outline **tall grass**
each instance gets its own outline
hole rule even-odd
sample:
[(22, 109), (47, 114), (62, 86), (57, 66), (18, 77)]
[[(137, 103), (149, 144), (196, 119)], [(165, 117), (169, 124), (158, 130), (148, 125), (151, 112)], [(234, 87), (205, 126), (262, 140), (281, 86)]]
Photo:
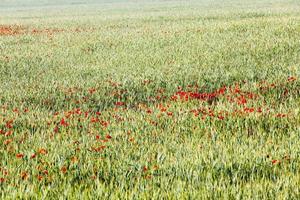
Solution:
[(0, 193), (2, 199), (29, 198), (50, 198), (165, 199), (298, 199), (300, 194), (299, 187), (300, 173), (299, 168), (300, 98), (299, 70), (300, 64), (300, 4), (296, 1), (245, 1), (221, 1), (159, 1), (135, 2), (131, 1), (101, 2), (91, 1), (85, 5), (67, 1), (61, 6), (59, 1), (49, 4), (32, 1), (5, 1), (0, 8), (0, 58), (0, 161)]

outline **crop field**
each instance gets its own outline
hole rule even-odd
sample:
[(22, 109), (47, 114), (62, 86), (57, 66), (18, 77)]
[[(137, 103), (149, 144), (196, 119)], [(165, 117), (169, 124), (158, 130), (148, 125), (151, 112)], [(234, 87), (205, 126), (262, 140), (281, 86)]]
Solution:
[(142, 0), (53, 0), (0, 0), (0, 199), (300, 199), (300, 0), (154, 0), (150, 1)]

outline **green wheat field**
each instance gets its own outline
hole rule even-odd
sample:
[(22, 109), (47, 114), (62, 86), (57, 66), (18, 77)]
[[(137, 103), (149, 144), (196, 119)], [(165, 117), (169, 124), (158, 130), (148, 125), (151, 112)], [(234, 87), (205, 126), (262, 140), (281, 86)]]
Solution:
[(84, 0), (0, 0), (0, 199), (300, 199), (300, 0), (294, 0)]

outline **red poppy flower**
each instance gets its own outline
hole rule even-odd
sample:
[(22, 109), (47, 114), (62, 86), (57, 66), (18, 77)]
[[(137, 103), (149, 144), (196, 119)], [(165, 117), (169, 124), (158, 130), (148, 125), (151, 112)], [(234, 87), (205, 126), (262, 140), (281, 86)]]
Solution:
[(7, 137), (13, 134), (14, 133), (10, 130), (11, 131), (7, 131), (5, 134), (6, 138)]
[(107, 127), (109, 123), (106, 121), (101, 121), (101, 125), (104, 127)]
[(43, 178), (43, 176), (39, 175), (37, 175), (37, 178), (40, 182)]
[(38, 150), (39, 154), (43, 155), (47, 154), (47, 150), (43, 148), (42, 148)]
[(96, 140), (98, 140), (102, 137), (100, 135), (96, 135)]
[(90, 88), (89, 91), (90, 94), (92, 94), (97, 90), (94, 88)]
[(60, 122), (60, 125), (65, 126), (65, 127), (69, 125), (65, 120), (63, 117)]
[(23, 158), (24, 156), (24, 154), (23, 153), (20, 153), (16, 154), (16, 157), (19, 158)]
[(162, 112), (165, 112), (167, 109), (163, 107), (159, 110)]
[(288, 116), (286, 114), (282, 114), (280, 113), (276, 115), (276, 117), (281, 118)]
[(116, 102), (115, 105), (118, 106), (122, 106), (126, 104), (123, 102)]
[(67, 168), (68, 167), (64, 166), (61, 168), (61, 171), (64, 175), (67, 171)]
[(217, 91), (218, 94), (223, 95), (226, 91), (226, 86), (225, 86), (221, 88)]
[(99, 152), (105, 149), (107, 147), (105, 146), (102, 146), (98, 147), (92, 147), (92, 150), (96, 152)]
[(106, 135), (106, 136), (107, 139), (111, 139), (113, 137), (109, 135)]
[(99, 122), (99, 119), (97, 118), (92, 117), (90, 121), (92, 122), (90, 123), (94, 123)]
[[(5, 177), (6, 176), (9, 174), (8, 170), (4, 169), (2, 169), (2, 173)], [(1, 172), (1, 168), (0, 170)]]
[(148, 170), (148, 169), (145, 165), (143, 168), (143, 172), (149, 171)]
[(218, 119), (223, 120), (224, 120), (224, 116), (219, 115), (218, 118)]
[(179, 98), (175, 95), (173, 95), (172, 97), (171, 95), (171, 100), (174, 101), (175, 101)]
[(289, 77), (288, 80), (289, 82), (297, 80), (296, 79), (296, 77)]
[(234, 91), (234, 93), (240, 93), (241, 91), (238, 84), (237, 86), (236, 84)]
[(12, 126), (13, 122), (13, 120), (10, 120), (6, 122), (6, 128), (10, 129), (13, 128), (13, 124)]
[(250, 113), (254, 112), (254, 108), (246, 108), (248, 107), (244, 108), (244, 111)]
[(29, 176), (27, 172), (23, 172), (19, 175), (21, 176), (22, 180), (26, 180)]
[(59, 130), (58, 126), (56, 126), (53, 131), (55, 132), (53, 133), (57, 133)]
[(279, 164), (281, 162), (278, 160), (274, 159), (273, 161), (272, 159), (272, 164), (275, 165), (275, 164)]
[(49, 174), (48, 170), (43, 170), (42, 174), (43, 172), (43, 174), (48, 175)]
[(5, 145), (7, 145), (11, 143), (12, 141), (12, 139), (7, 139), (9, 140), (6, 140), (2, 143)]
[(239, 98), (238, 96), (238, 104), (241, 105), (248, 103), (247, 102), (247, 101), (244, 96), (240, 96)]

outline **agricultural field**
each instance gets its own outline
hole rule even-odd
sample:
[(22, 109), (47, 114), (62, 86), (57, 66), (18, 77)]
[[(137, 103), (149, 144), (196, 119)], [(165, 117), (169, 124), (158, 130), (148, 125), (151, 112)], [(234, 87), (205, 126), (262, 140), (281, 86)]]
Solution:
[(0, 0), (0, 199), (300, 199), (300, 0), (294, 0), (140, 0), (53, 0)]

